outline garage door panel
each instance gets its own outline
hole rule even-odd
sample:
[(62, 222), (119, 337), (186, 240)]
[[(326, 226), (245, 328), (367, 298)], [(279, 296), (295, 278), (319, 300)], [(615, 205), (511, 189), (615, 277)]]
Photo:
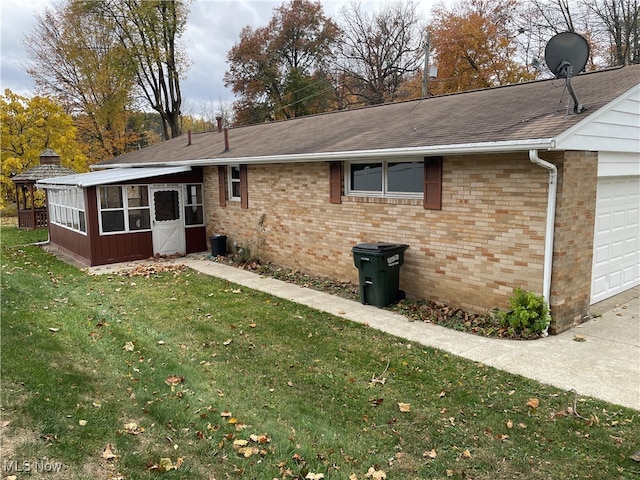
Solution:
[(594, 254), (594, 267), (598, 267), (602, 265), (604, 263), (608, 262), (609, 256), (609, 247), (607, 246), (603, 246), (605, 247), (601, 247), (597, 248)]
[(623, 271), (622, 286), (625, 287), (632, 287), (636, 278), (637, 274), (637, 270), (636, 266), (632, 266), (624, 269)]
[(634, 256), (638, 254), (640, 241), (637, 237), (633, 239), (628, 239), (624, 244), (624, 248), (625, 256), (629, 256), (630, 255)]
[(596, 233), (603, 233), (607, 232), (611, 230), (611, 213), (602, 213), (597, 216), (596, 221)]
[(612, 230), (615, 232), (623, 229), (626, 228), (627, 222), (627, 213), (623, 211), (622, 212), (618, 211), (613, 213), (613, 225)]
[(618, 177), (599, 178), (598, 187), (594, 234), (591, 304), (595, 303), (640, 284), (640, 176)]

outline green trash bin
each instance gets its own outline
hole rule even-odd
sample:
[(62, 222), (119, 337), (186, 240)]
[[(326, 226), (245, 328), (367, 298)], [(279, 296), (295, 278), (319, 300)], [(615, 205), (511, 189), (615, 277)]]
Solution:
[(404, 292), (399, 290), (399, 276), (400, 268), (404, 262), (404, 253), (409, 246), (404, 244), (397, 244), (377, 242), (375, 243), (364, 243), (356, 245), (352, 249), (355, 265), (359, 271), (360, 298), (362, 303), (376, 306), (382, 308), (394, 303), (404, 297)]

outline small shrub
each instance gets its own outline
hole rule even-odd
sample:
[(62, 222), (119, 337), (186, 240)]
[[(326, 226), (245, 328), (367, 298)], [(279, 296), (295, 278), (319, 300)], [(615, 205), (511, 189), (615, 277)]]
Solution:
[(259, 263), (258, 257), (252, 253), (251, 247), (248, 245), (239, 245), (234, 247), (233, 252), (232, 258), (234, 262), (244, 265), (254, 263)]
[(513, 334), (518, 335), (540, 334), (546, 329), (551, 319), (548, 306), (543, 296), (517, 288), (509, 301), (511, 310), (507, 312), (501, 312), (499, 316), (501, 325), (510, 330)]

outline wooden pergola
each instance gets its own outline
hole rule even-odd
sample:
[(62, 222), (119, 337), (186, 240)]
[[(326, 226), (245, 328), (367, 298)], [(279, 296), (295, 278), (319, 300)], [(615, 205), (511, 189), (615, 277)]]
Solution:
[(76, 172), (64, 166), (60, 165), (60, 158), (57, 153), (50, 149), (45, 149), (40, 156), (40, 164), (29, 170), (15, 176), (12, 179), (16, 187), (16, 198), (18, 210), (18, 227), (21, 229), (33, 229), (48, 226), (48, 217), (46, 204), (41, 207), (36, 207), (35, 194), (38, 189), (35, 184), (42, 179), (75, 174)]

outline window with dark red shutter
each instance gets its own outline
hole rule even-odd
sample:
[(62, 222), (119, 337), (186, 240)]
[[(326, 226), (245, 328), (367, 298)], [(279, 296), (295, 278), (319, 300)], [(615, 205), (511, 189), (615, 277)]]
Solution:
[(329, 166), (330, 168), (330, 203), (335, 204), (341, 204), (342, 176), (341, 162), (330, 162)]
[(441, 210), (442, 206), (442, 157), (426, 157), (424, 161), (424, 195), (423, 204), (425, 209)]
[(245, 164), (240, 165), (240, 188), (241, 208), (248, 209), (249, 205), (248, 200), (248, 166)]
[(222, 165), (218, 166), (218, 173), (219, 195), (219, 202), (221, 207), (226, 207), (227, 189), (227, 167)]

